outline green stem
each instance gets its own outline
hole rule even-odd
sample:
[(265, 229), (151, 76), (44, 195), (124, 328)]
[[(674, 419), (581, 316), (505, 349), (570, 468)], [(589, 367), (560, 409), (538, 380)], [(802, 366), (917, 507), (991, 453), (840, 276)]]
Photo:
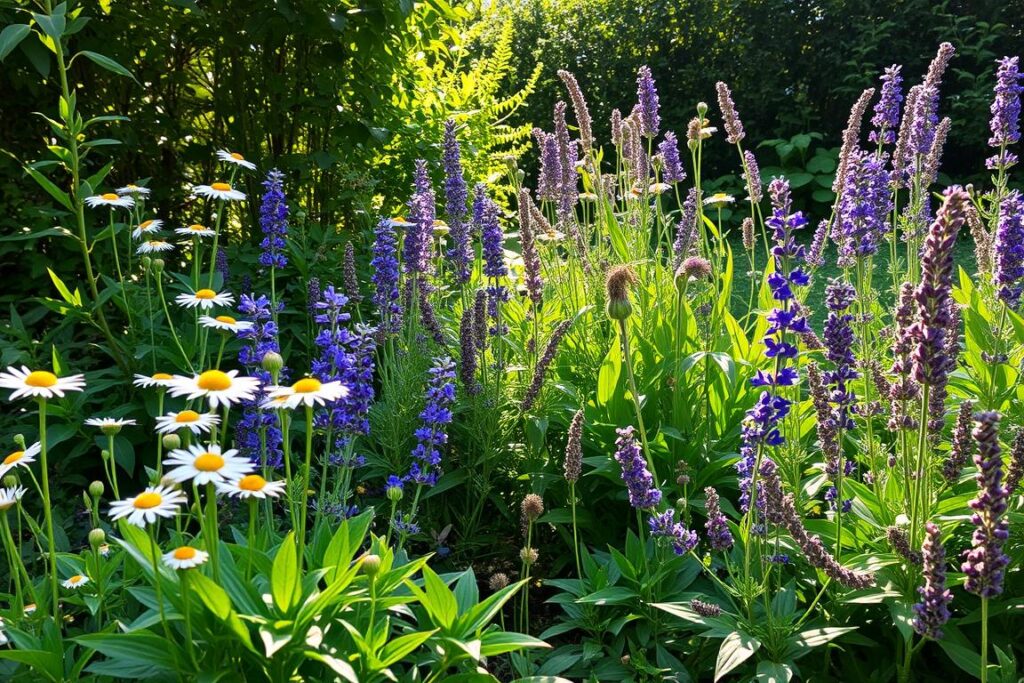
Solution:
[(304, 555), (307, 521), (307, 512), (309, 497), (309, 488), (312, 458), (313, 416), (313, 410), (311, 406), (306, 406), (305, 462), (302, 477), (302, 503), (299, 513), (299, 520), (298, 550), (301, 567)]
[(191, 616), (189, 575), (190, 569), (185, 569), (178, 572), (180, 580), (185, 626), (185, 637), (188, 656), (193, 665), (197, 667), (197, 662), (195, 657), (192, 631)]
[(619, 326), (622, 349), (623, 360), (627, 370), (627, 375), (632, 396), (640, 434), (644, 450), (644, 455), (654, 481), (657, 486), (659, 481), (648, 443), (647, 435), (643, 420), (639, 393), (638, 392), (634, 372), (629, 340), (628, 328), (626, 319), (619, 319)]
[(59, 600), (56, 553), (53, 519), (49, 485), (49, 476), (47, 439), (46, 430), (47, 403), (45, 398), (39, 398), (39, 434), (42, 488), (47, 539), (47, 551), (50, 567), (50, 576), (52, 607), (55, 624), (60, 626), (59, 609)]
[(207, 551), (210, 555), (212, 577), (215, 581), (219, 581), (219, 569), (218, 550), (219, 538), (218, 519), (215, 486), (213, 482), (206, 483), (206, 539)]
[(980, 661), (981, 663), (980, 676), (981, 683), (987, 683), (988, 674), (987, 670), (988, 666), (988, 597), (981, 597), (981, 642)]

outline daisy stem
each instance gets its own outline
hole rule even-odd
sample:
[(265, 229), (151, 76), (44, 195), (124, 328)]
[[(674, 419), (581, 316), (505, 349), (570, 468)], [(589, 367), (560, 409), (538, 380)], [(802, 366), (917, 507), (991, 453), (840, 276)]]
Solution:
[(47, 403), (45, 398), (39, 398), (39, 435), (42, 484), (43, 505), (48, 545), (47, 549), (50, 566), (50, 576), (52, 607), (55, 623), (59, 627), (59, 600), (55, 543), (52, 511), (50, 499), (46, 429)]
[(156, 594), (156, 600), (161, 623), (168, 642), (173, 642), (172, 639), (169, 626), (166, 618), (162, 593), (162, 586), (159, 568), (160, 547), (156, 539), (152, 525), (148, 529), (151, 542), (151, 551), (152, 567), (154, 574), (153, 578)]
[[(293, 482), (291, 470), (291, 454), (290, 427), (288, 417), (284, 410), (278, 410), (278, 419), (281, 426), (283, 457), (285, 472), (285, 478), (289, 485)], [(297, 522), (295, 512), (295, 507), (291, 495), (288, 496), (288, 505), (292, 528), (293, 529), (297, 528)]]
[(22, 616), (24, 604), (21, 585), (21, 573), (15, 563), (20, 563), (20, 557), (14, 544), (6, 511), (0, 514), (0, 526), (3, 532), (3, 540), (8, 557), (8, 561), (9, 571), (14, 583), (14, 601), (17, 606), (17, 615)]
[(180, 580), (185, 626), (185, 638), (189, 659), (195, 667), (197, 664), (193, 647), (193, 643), (191, 619), (189, 573), (191, 569), (185, 569), (178, 572)]
[(193, 286), (195, 290), (200, 289), (200, 273), (201, 251), (201, 242), (198, 236), (193, 237), (193, 257), (192, 272)]
[(248, 548), (248, 560), (245, 578), (247, 581), (251, 578), (254, 558), (255, 535), (257, 511), (257, 500), (255, 496), (250, 496), (248, 501), (249, 505), (249, 519), (248, 538), (247, 542)]
[[(162, 457), (163, 441), (162, 436), (158, 434), (157, 437), (157, 450), (156, 461), (157, 483), (162, 479)], [(158, 392), (158, 409), (157, 414), (161, 416), (163, 415), (163, 409), (165, 393), (162, 387)]]
[(227, 339), (227, 333), (222, 333), (221, 337), (221, 341), (218, 353), (214, 367), (215, 369), (219, 369), (222, 360), (223, 354)]
[(211, 481), (206, 483), (206, 527), (205, 532), (207, 536), (207, 550), (210, 555), (212, 574), (213, 581), (219, 581), (218, 543), (219, 536), (215, 489), (215, 484)]
[(302, 478), (302, 505), (299, 511), (299, 526), (298, 549), (301, 567), (304, 554), (307, 519), (307, 511), (309, 495), (309, 483), (311, 467), (312, 453), (313, 419), (313, 406), (306, 406), (305, 461)]
[(191, 372), (194, 372), (194, 368), (188, 356), (185, 352), (182, 346), (172, 319), (170, 315), (162, 285), (162, 278), (158, 272), (156, 278), (157, 287), (163, 310), (173, 337), (174, 341), (186, 364)]
[(218, 201), (214, 240), (211, 252), (210, 261), (210, 265), (208, 281), (208, 287), (212, 289), (214, 281), (216, 261), (216, 256), (218, 249), (220, 231), (225, 203), (223, 199)]
[(150, 286), (150, 268), (146, 267), (144, 271), (148, 319), (149, 325), (150, 347), (149, 354), (152, 361), (152, 371), (156, 373), (156, 357), (155, 352), (156, 348), (155, 341), (154, 321), (152, 302), (152, 294)]
[(114, 441), (115, 443), (114, 434), (108, 434), (108, 449), (110, 461), (110, 470), (111, 484), (115, 498), (120, 499), (117, 474), (116, 473), (117, 465), (115, 456)]

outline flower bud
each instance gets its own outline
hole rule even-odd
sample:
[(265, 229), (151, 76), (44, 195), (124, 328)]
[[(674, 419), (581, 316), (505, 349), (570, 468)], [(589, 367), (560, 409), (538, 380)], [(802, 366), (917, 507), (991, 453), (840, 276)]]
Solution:
[(284, 365), (284, 359), (278, 352), (270, 351), (263, 355), (261, 363), (263, 369), (273, 374), (280, 372)]
[(174, 450), (181, 447), (181, 439), (176, 433), (169, 433), (162, 436), (162, 443), (164, 448), (168, 450)]
[(105, 461), (109, 461), (111, 458), (111, 453), (108, 449), (105, 449), (101, 450), (101, 458)]
[(105, 543), (106, 538), (105, 533), (101, 528), (93, 528), (88, 535), (88, 540), (90, 545), (93, 549), (97, 549), (100, 546)]
[(152, 260), (148, 255), (141, 257), (141, 264), (144, 270), (148, 270), (150, 268)]
[(396, 503), (402, 500), (404, 494), (401, 486), (391, 486), (386, 489), (386, 495), (389, 500)]
[(708, 104), (702, 101), (697, 103), (696, 107), (698, 114), (702, 117), (707, 113), (708, 109)]
[(520, 552), (520, 558), (522, 562), (528, 566), (531, 566), (536, 563), (539, 557), (539, 553), (535, 548), (523, 547)]
[(103, 482), (98, 480), (93, 480), (95, 481), (91, 482), (88, 488), (89, 495), (94, 498), (99, 498), (104, 495), (105, 490), (105, 486)]
[(164, 259), (154, 259), (151, 264), (152, 270), (156, 273), (160, 273), (164, 270), (165, 264)]
[(8, 475), (3, 478), (3, 482), (2, 482), (4, 486), (10, 488), (18, 485), (18, 480), (16, 476), (12, 475)]
[(687, 500), (685, 497), (681, 497), (676, 500), (675, 505), (677, 509), (682, 510), (686, 508), (687, 504)]
[(518, 183), (522, 184), (525, 178), (525, 171), (519, 168), (516, 172), (516, 176)]
[(26, 447), (26, 443), (24, 435), (19, 433), (14, 436), (13, 440), (19, 449), (24, 450)]
[(367, 554), (362, 558), (361, 566), (365, 574), (373, 578), (380, 571), (381, 565), (381, 558), (375, 554)]
[(638, 282), (637, 276), (631, 267), (624, 265), (615, 267), (610, 270), (606, 280), (606, 292), (607, 296), (606, 313), (608, 318), (614, 320), (626, 320), (632, 313), (632, 306), (629, 299), (630, 287)]

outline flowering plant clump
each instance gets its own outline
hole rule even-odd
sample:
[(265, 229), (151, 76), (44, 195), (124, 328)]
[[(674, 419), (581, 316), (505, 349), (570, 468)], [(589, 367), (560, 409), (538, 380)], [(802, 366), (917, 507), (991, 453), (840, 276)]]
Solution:
[[(944, 141), (958, 133), (944, 114), (943, 82), (957, 51), (945, 42), (920, 80), (893, 64), (855, 100), (838, 147), (835, 174), (815, 182), (834, 204), (824, 216), (801, 202), (806, 178), (772, 168), (751, 141), (753, 102), (721, 80), (712, 106), (660, 93), (655, 68), (636, 64), (636, 103), (609, 112), (611, 140), (602, 140), (578, 76), (563, 69), (550, 130), (534, 129), (536, 173), (512, 154), (495, 173), (465, 111), (432, 112), (404, 196), (371, 196), (340, 226), (313, 226), (313, 213), (337, 188), (306, 186), (304, 172), (257, 138), (239, 141), (250, 151), (213, 150), (182, 204), (159, 181), (117, 177), (118, 163), (91, 166), (84, 153), (109, 144), (94, 131), (117, 117), (83, 118), (69, 68), (78, 56), (122, 76), (131, 72), (104, 55), (70, 48), (83, 19), (80, 9), (49, 5), (0, 33), (0, 56), (32, 32), (57, 58), (53, 161), (25, 166), (58, 206), (50, 216), (74, 224), (83, 287), (49, 274), (61, 300), (47, 299), (27, 331), (19, 302), (5, 327), (25, 333), (5, 348), (0, 390), (12, 428), (0, 457), (0, 674), (13, 680), (204, 680), (415, 681), (894, 680), (930, 680), (928, 670), (1001, 681), (1017, 680), (1024, 455), (1021, 374), (1024, 363), (1024, 203), (1013, 176), (1022, 91), (1017, 56), (995, 62), (988, 182), (940, 187)], [(731, 147), (738, 193), (707, 179), (704, 158)], [(959, 252), (969, 240), (973, 266)]]

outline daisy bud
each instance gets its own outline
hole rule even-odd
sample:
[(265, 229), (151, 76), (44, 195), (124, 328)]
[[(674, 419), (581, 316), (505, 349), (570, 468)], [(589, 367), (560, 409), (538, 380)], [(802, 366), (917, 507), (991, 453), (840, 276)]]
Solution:
[(9, 475), (3, 478), (3, 486), (10, 488), (16, 486), (17, 486), (18, 482), (17, 478), (13, 475)]
[(103, 449), (101, 452), (101, 458), (105, 461), (106, 461), (110, 460), (111, 456), (111, 454), (109, 450)]
[(93, 509), (92, 500), (89, 496), (87, 492), (83, 491), (82, 496), (85, 510), (87, 513), (91, 513)]
[(148, 255), (141, 258), (141, 264), (144, 270), (149, 270), (152, 260)]
[(24, 435), (19, 433), (14, 436), (13, 440), (20, 450), (24, 450), (26, 447), (26, 443)]
[(91, 547), (95, 549), (102, 545), (106, 540), (105, 532), (99, 528), (93, 528), (88, 535), (88, 540)]
[(263, 357), (261, 364), (264, 370), (273, 374), (280, 372), (284, 365), (284, 359), (278, 352), (268, 351)]
[(368, 554), (363, 557), (361, 564), (364, 573), (371, 577), (375, 576), (380, 571), (381, 565), (381, 559), (378, 555), (372, 554)]
[(156, 273), (161, 273), (164, 269), (165, 263), (163, 259), (154, 259), (151, 264), (152, 270)]
[(702, 101), (697, 103), (696, 108), (698, 113), (702, 118), (707, 113), (708, 109), (708, 104)]
[(522, 184), (525, 178), (525, 173), (522, 169), (518, 169), (516, 172), (516, 176), (517, 180), (520, 185)]
[(101, 428), (102, 433), (108, 436), (113, 436), (117, 434), (121, 431), (122, 426), (117, 423), (105, 423)]
[(181, 439), (176, 433), (163, 434), (162, 441), (164, 448), (168, 450), (175, 450), (181, 448)]
[(502, 157), (503, 161), (510, 171), (514, 171), (517, 170), (517, 163), (516, 159), (514, 155), (509, 154)]
[(686, 508), (687, 504), (687, 500), (685, 497), (681, 497), (676, 500), (675, 505), (677, 509), (682, 510)]
[(105, 487), (104, 483), (98, 480), (94, 480), (96, 481), (91, 482), (88, 488), (89, 495), (94, 498), (98, 498), (102, 497), (105, 491)]

